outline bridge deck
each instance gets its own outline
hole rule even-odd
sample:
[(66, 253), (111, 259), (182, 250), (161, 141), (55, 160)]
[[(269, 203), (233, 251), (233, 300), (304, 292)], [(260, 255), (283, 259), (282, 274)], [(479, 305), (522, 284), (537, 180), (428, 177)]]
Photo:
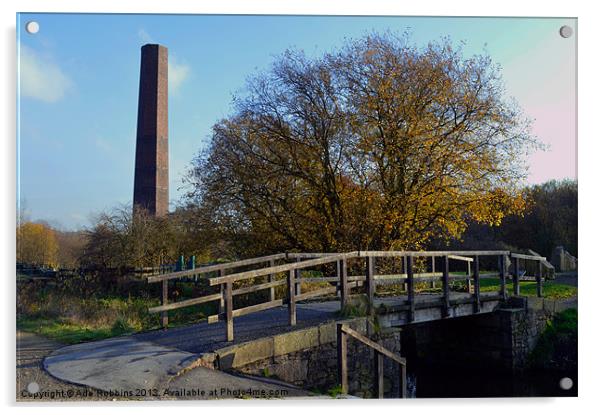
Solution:
[[(288, 324), (288, 310), (286, 306), (279, 307), (247, 315), (234, 319), (235, 343), (241, 343), (259, 338), (313, 326), (329, 321), (342, 320), (346, 318), (339, 315), (340, 301), (327, 301), (321, 302), (297, 303), (297, 323), (294, 327)], [(197, 324), (160, 330), (138, 334), (134, 336), (137, 340), (147, 341), (193, 353), (199, 353), (210, 352), (234, 344), (225, 340), (225, 322), (221, 321), (211, 324), (204, 321)], [(388, 307), (404, 304), (407, 299), (407, 295), (375, 299), (376, 308), (382, 304)], [(440, 298), (440, 294), (421, 294), (414, 297), (417, 305)], [(472, 294), (453, 292), (449, 294), (451, 300), (472, 298)], [(486, 301), (489, 294), (496, 295), (498, 293), (482, 293), (482, 300)]]

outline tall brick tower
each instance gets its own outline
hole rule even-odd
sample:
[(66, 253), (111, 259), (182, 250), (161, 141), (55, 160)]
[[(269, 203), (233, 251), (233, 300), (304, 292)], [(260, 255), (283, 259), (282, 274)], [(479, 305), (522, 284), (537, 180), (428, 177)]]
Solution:
[(168, 213), (169, 194), (168, 167), (168, 51), (166, 47), (155, 44), (146, 44), (141, 49), (141, 61), (139, 95), (137, 129), (134, 192), (134, 209), (145, 208), (152, 216), (162, 216)]

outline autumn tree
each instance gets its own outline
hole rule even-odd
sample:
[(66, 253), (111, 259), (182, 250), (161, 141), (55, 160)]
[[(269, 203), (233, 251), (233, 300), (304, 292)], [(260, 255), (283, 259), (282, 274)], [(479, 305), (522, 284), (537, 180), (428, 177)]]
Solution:
[(58, 247), (54, 230), (49, 226), (43, 223), (26, 222), (19, 225), (17, 229), (17, 262), (38, 266), (57, 266), (57, 259)]
[(518, 187), (525, 173), (523, 160), (526, 150), (536, 142), (529, 136), (528, 123), (515, 103), (506, 99), (499, 70), (486, 55), (466, 57), (447, 40), (431, 43), (422, 48), (411, 45), (407, 37), (374, 34), (348, 43), (338, 51), (316, 58), (309, 58), (300, 51), (288, 51), (275, 61), (270, 70), (249, 78), (244, 95), (235, 99), (233, 115), (214, 124), (210, 146), (194, 160), (188, 179), (191, 186), (188, 201), (209, 217), (206, 225), (219, 230), (234, 243), (241, 238), (249, 242), (248, 253), (288, 249), (323, 250), (419, 248), (432, 238), (458, 237), (469, 220), (496, 225), (507, 215), (523, 210), (524, 202)]

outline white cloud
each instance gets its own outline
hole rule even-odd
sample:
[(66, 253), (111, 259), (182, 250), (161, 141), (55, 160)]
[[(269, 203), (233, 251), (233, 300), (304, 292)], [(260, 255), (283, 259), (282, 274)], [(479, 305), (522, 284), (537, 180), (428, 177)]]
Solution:
[(170, 92), (177, 92), (180, 86), (188, 77), (190, 72), (190, 68), (187, 64), (178, 62), (175, 58), (169, 58), (168, 63), (168, 84)]
[(20, 50), (19, 72), (20, 80), (20, 94), (25, 97), (29, 97), (50, 103), (55, 102), (61, 99), (72, 85), (72, 81), (65, 75), (59, 66), (55, 63), (38, 55), (35, 51), (26, 46), (21, 45)]

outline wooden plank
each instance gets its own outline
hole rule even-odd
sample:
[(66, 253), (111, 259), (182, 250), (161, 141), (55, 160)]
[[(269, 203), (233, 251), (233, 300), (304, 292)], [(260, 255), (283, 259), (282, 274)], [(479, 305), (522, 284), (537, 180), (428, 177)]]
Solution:
[(374, 271), (374, 257), (366, 257), (366, 269), (365, 271), (366, 275), (365, 280), (366, 278), (366, 287), (365, 287), (367, 299), (368, 299), (368, 304), (370, 311), (373, 309), (373, 303), (375, 290)]
[(230, 281), (233, 282), (245, 279), (253, 278), (266, 275), (273, 273), (287, 272), (291, 270), (305, 268), (334, 262), (343, 259), (357, 256), (357, 251), (348, 253), (333, 255), (321, 258), (287, 264), (239, 273), (227, 275), (227, 276), (209, 279), (209, 285), (217, 285), (226, 281)]
[(407, 396), (407, 382), (406, 365), (399, 365), (400, 369), (400, 378), (399, 382), (400, 386), (400, 392), (399, 394), (400, 398), (406, 398)]
[(512, 253), (510, 254), (511, 258), (515, 258), (527, 260), (543, 261), (547, 260), (545, 257), (532, 255), (528, 255), (515, 253)]
[(513, 293), (516, 297), (520, 295), (519, 272), (519, 258), (515, 257), (512, 257), (513, 267)]
[(375, 350), (398, 363), (404, 365), (406, 364), (406, 359), (399, 356), (390, 351), (379, 344), (370, 339), (356, 331), (352, 329), (348, 326), (344, 324), (341, 324), (341, 330), (345, 333)]
[(465, 262), (473, 262), (474, 260), (472, 258), (464, 256), (456, 255), (447, 255), (448, 259), (464, 261)]
[(190, 299), (168, 304), (150, 308), (148, 310), (149, 314), (167, 311), (204, 303), (212, 301), (220, 300), (222, 297), (222, 295), (218, 293), (206, 296)]
[(348, 376), (347, 353), (347, 334), (343, 330), (343, 324), (339, 323), (337, 325), (337, 352), (338, 374), (339, 382), (341, 386), (341, 394), (348, 394)]
[(334, 287), (329, 287), (317, 290), (311, 291), (309, 291), (297, 296), (295, 296), (295, 301), (297, 302), (305, 300), (312, 298), (321, 296), (335, 293), (337, 292), (337, 288), (333, 286)]
[(338, 262), (338, 264), (340, 271), (340, 277), (339, 286), (340, 294), (341, 310), (343, 310), (346, 305), (348, 300), (349, 290), (348, 286), (347, 273), (346, 261), (347, 260), (343, 259)]
[(506, 256), (504, 255), (500, 255), (499, 258), (499, 265), (500, 289), (500, 293), (503, 297), (505, 301), (507, 299), (506, 278)]
[(450, 314), (450, 309), (449, 298), (450, 294), (449, 279), (449, 256), (445, 256), (443, 259), (443, 277), (442, 281), (443, 289), (443, 311), (442, 315), (447, 318)]
[(409, 320), (410, 322), (414, 321), (415, 317), (415, 303), (414, 305), (415, 299), (414, 285), (413, 270), (413, 257), (408, 255), (407, 260), (407, 267), (406, 271), (408, 276), (407, 281), (408, 300), (409, 308)]
[(376, 257), (400, 257), (404, 256), (413, 257), (446, 256), (444, 255), (470, 256), (496, 256), (510, 253), (509, 251), (495, 250), (489, 251), (359, 251), (358, 256), (363, 257), (371, 256)]
[[(162, 293), (161, 302), (162, 306), (167, 306), (168, 304), (168, 294), (169, 284), (168, 280), (164, 280), (162, 283)], [(167, 311), (163, 311), (161, 315), (161, 324), (164, 330), (168, 328), (168, 313)]]
[[(431, 256), (431, 272), (434, 273), (436, 272), (436, 261), (435, 256)], [(434, 289), (436, 288), (436, 280), (431, 280), (431, 288)]]
[(265, 283), (255, 285), (246, 287), (239, 288), (233, 291), (232, 295), (238, 295), (245, 294), (262, 290), (270, 288), (271, 289), (278, 286), (286, 284), (286, 280), (276, 280), (276, 281)]
[(290, 269), (287, 281), (288, 283), (288, 300), (289, 320), (289, 324), (292, 326), (296, 325), (296, 314), (295, 291), (295, 269)]
[(336, 255), (341, 254), (339, 253), (286, 253), (287, 259), (299, 259), (297, 258), (304, 259), (318, 258)]
[[(275, 286), (271, 286), (269, 292), (269, 300), (274, 302), (275, 298)], [(275, 281), (275, 274), (271, 273), (273, 274), (268, 274), (268, 282), (271, 283)], [(275, 260), (271, 259), (269, 262), (269, 267), (274, 267), (275, 265)]]
[(474, 292), (473, 296), (474, 298), (474, 307), (475, 313), (480, 312), (481, 308), (480, 289), (479, 266), (479, 256), (475, 256), (474, 267), (474, 276), (473, 280)]
[(384, 399), (384, 373), (383, 356), (379, 351), (374, 350), (374, 381), (373, 379), (374, 387), (374, 396), (378, 399)]
[(281, 253), (277, 254), (225, 263), (195, 268), (196, 269), (175, 272), (154, 276), (148, 277), (146, 282), (151, 283), (167, 280), (197, 275), (224, 270), (262, 263), (266, 263), (272, 260), (285, 259), (287, 254)]
[(225, 290), (224, 294), (225, 298), (225, 304), (226, 326), (226, 341), (230, 342), (234, 340), (233, 325), (233, 308), (232, 287), (232, 283), (228, 281), (225, 284)]
[(278, 299), (273, 301), (262, 303), (233, 310), (232, 317), (240, 317), (248, 314), (265, 310), (281, 306), (285, 303), (283, 299)]
[[(224, 295), (224, 285), (220, 283), (219, 289), (219, 293), (220, 293), (222, 297), (218, 305), (218, 313), (223, 313), (225, 308)], [(218, 269), (218, 276), (223, 276), (225, 275), (225, 271), (224, 269), (220, 269), (219, 271)]]

